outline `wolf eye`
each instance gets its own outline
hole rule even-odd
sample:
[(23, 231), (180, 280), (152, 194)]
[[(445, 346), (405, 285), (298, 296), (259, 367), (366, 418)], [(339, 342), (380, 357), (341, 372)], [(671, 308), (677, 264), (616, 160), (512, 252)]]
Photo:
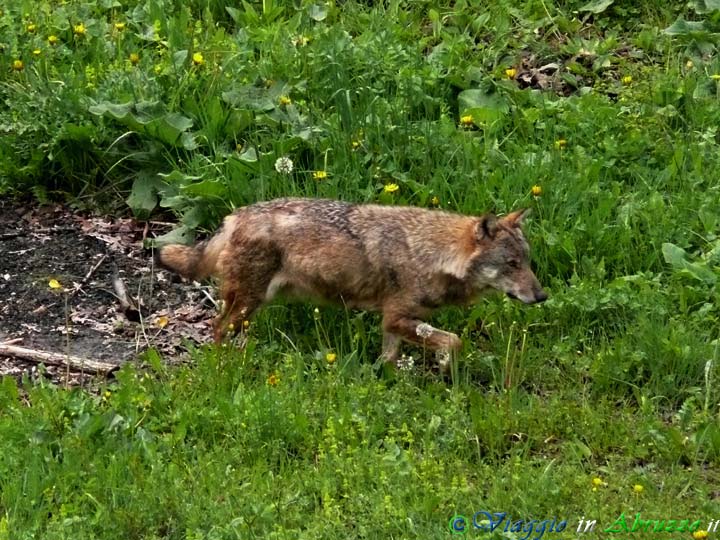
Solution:
[(517, 269), (521, 266), (520, 265), (519, 261), (515, 260), (511, 260), (506, 264), (512, 269)]

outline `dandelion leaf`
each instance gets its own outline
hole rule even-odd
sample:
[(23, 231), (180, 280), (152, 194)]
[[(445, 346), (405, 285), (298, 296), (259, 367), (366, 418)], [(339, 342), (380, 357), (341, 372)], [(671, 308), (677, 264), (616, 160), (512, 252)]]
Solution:
[(159, 193), (163, 190), (166, 185), (163, 179), (154, 174), (142, 173), (134, 180), (130, 195), (126, 202), (136, 216), (141, 219), (146, 219), (158, 204), (159, 200)]
[(663, 243), (662, 250), (665, 261), (669, 264), (679, 273), (687, 275), (697, 280), (711, 285), (717, 282), (718, 276), (706, 263), (689, 262), (685, 250), (671, 243)]
[(699, 14), (703, 14), (710, 13), (716, 10), (720, 10), (720, 0), (695, 0), (690, 3), (695, 12)]
[(614, 3), (614, 0), (593, 0), (579, 8), (579, 11), (584, 12), (590, 12), (596, 14), (602, 13), (610, 6)]
[(480, 89), (469, 89), (461, 92), (458, 97), (460, 116), (471, 115), (475, 124), (486, 124), (490, 125), (501, 119), (509, 110), (509, 105), (505, 98), (499, 94), (495, 93), (488, 93)]

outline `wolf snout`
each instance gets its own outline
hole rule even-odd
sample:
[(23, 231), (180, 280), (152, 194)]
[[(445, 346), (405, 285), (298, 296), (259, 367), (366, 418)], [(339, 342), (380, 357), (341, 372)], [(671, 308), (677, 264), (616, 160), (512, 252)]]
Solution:
[(548, 294), (542, 289), (534, 290), (531, 294), (516, 294), (512, 292), (508, 292), (506, 293), (509, 298), (520, 301), (526, 304), (534, 304), (544, 302), (548, 298)]

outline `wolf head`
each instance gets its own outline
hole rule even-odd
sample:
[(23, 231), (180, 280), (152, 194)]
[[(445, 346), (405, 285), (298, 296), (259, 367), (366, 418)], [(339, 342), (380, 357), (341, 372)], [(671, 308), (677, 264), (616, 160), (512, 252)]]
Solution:
[(472, 271), (476, 286), (481, 289), (489, 287), (503, 292), (513, 298), (528, 304), (541, 302), (547, 299), (547, 295), (530, 267), (529, 246), (521, 230), (521, 223), (529, 210), (519, 210), (501, 218), (491, 215), (480, 216), (476, 231), (476, 238), (479, 249), (478, 254), (473, 260)]

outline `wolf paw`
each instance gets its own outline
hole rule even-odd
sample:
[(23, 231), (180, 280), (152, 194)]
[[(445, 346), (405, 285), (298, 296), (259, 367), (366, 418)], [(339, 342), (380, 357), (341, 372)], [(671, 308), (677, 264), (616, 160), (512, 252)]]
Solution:
[(452, 365), (452, 358), (450, 352), (447, 350), (438, 350), (436, 353), (436, 360), (439, 367), (441, 371), (445, 373), (449, 372)]

